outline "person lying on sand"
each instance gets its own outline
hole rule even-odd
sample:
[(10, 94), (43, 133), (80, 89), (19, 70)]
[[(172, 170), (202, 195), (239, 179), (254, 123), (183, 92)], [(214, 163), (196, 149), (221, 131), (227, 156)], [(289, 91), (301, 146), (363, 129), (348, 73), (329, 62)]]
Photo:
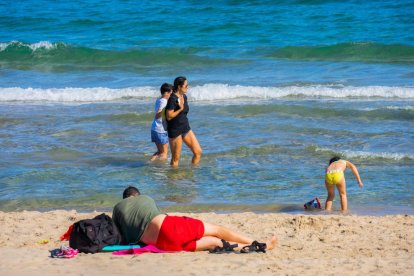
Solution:
[(251, 238), (237, 233), (224, 227), (207, 223), (197, 219), (184, 216), (172, 216), (161, 213), (154, 200), (150, 196), (142, 195), (136, 187), (130, 186), (123, 191), (123, 200), (116, 204), (113, 210), (113, 220), (123, 237), (122, 244), (130, 244), (141, 242), (149, 245), (153, 245), (162, 250), (171, 251), (200, 251), (204, 250), (231, 251), (236, 247), (236, 242), (240, 248), (256, 248), (262, 252), (266, 250), (271, 250), (276, 246), (277, 240), (275, 235), (265, 243), (259, 243)]

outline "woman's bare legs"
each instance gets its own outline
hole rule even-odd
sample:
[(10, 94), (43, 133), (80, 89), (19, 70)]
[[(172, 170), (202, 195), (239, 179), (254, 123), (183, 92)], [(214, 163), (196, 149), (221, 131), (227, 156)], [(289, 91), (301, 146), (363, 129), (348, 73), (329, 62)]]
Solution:
[(342, 178), (340, 182), (336, 185), (340, 196), (341, 208), (343, 212), (346, 212), (348, 209), (347, 197), (346, 190), (346, 183), (345, 178)]
[(335, 186), (336, 186), (340, 196), (341, 208), (343, 212), (346, 212), (348, 208), (347, 198), (346, 191), (346, 182), (344, 177), (335, 185), (331, 185), (325, 182), (326, 188), (328, 193), (328, 197), (326, 201), (325, 208), (326, 210), (330, 211), (332, 208), (333, 201), (335, 196)]
[(329, 183), (325, 182), (326, 190), (327, 188), (328, 195), (325, 206), (325, 210), (329, 211), (332, 210), (333, 201), (335, 196), (335, 185), (327, 184)]
[[(204, 223), (204, 229), (205, 227), (204, 235), (201, 239), (197, 241), (196, 246), (196, 250), (199, 251), (204, 250), (213, 249), (217, 246), (223, 246), (221, 239), (225, 240), (232, 244), (238, 243), (239, 248), (244, 246), (249, 245), (253, 242), (253, 239), (237, 233), (227, 228), (207, 223)], [(271, 250), (276, 246), (277, 240), (274, 235), (271, 239), (266, 242), (267, 246), (267, 250)]]
[(171, 166), (176, 167), (178, 167), (182, 148), (182, 144), (183, 140), (184, 142), (190, 149), (193, 153), (192, 164), (195, 165), (199, 163), (202, 154), (202, 150), (196, 137), (192, 130), (190, 130), (185, 136), (183, 139), (181, 135), (177, 137), (169, 139), (171, 150), (172, 157), (171, 160)]
[(202, 154), (202, 150), (200, 145), (193, 131), (191, 129), (185, 136), (183, 139), (184, 143), (189, 147), (193, 154), (192, 163), (192, 165), (197, 165), (200, 161), (201, 156)]
[(182, 148), (182, 136), (180, 135), (174, 138), (170, 138), (169, 141), (171, 149), (171, 163), (170, 161), (171, 166), (176, 167), (178, 167)]

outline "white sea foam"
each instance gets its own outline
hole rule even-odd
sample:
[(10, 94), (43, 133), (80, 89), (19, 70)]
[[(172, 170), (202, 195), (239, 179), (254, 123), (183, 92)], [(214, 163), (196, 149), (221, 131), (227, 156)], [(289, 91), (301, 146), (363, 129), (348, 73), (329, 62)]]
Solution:
[(11, 41), (13, 42), (5, 43), (0, 43), (0, 52), (5, 50), (10, 44), (15, 43), (17, 42), (15, 41)]
[(54, 88), (48, 89), (26, 88), (0, 88), (0, 101), (8, 102), (13, 101), (30, 101), (53, 102), (96, 102), (120, 100), (124, 98), (155, 98), (159, 93), (157, 89), (149, 87), (130, 88), (120, 89), (113, 89), (98, 87), (92, 88), (64, 88), (60, 89)]
[(365, 111), (369, 111), (384, 110), (382, 109), (388, 110), (405, 111), (412, 111), (414, 110), (414, 106), (386, 106), (384, 107), (373, 107), (361, 108), (361, 110)]
[(386, 108), (390, 110), (399, 110), (412, 111), (414, 110), (414, 106), (400, 106), (402, 107), (396, 106), (387, 106)]
[[(326, 98), (389, 98), (414, 99), (414, 87), (387, 87), (383, 86), (351, 87), (313, 86), (264, 87), (254, 86), (244, 86), (236, 85), (232, 86), (224, 84), (206, 84), (204, 85), (192, 87), (189, 91), (188, 96), (191, 101), (209, 101), (228, 100), (244, 98), (259, 99), (275, 99), (287, 97)], [(150, 87), (134, 87), (118, 89), (114, 89), (102, 87), (84, 88), (51, 88), (47, 89), (33, 88), (0, 88), (0, 102), (15, 101), (36, 101), (59, 102), (92, 102), (121, 100), (127, 98), (155, 98), (159, 96), (159, 91), (157, 87)]]
[(58, 44), (56, 43), (52, 43), (48, 41), (40, 41), (36, 43), (28, 44), (17, 41), (10, 41), (12, 42), (4, 43), (0, 43), (0, 52), (5, 50), (8, 46), (13, 45), (23, 47), (25, 46), (30, 48), (30, 49), (34, 51), (41, 48), (49, 50), (49, 49), (53, 49), (57, 47)]
[(372, 152), (354, 151), (343, 151), (344, 155), (350, 158), (356, 158), (354, 157), (365, 159), (370, 158), (368, 159), (375, 158), (390, 159), (398, 161), (399, 160), (405, 159), (409, 159), (414, 160), (414, 156), (413, 154), (403, 153), (396, 153), (382, 152), (376, 153)]
[(206, 85), (194, 87), (189, 94), (189, 95), (196, 100), (215, 100), (239, 98), (247, 97), (248, 98), (271, 99), (287, 97), (295, 97), (299, 96), (308, 97), (318, 97), (341, 98), (357, 97), (366, 98), (376, 97), (383, 98), (414, 98), (414, 87), (392, 87), (378, 86), (356, 87), (349, 86), (347, 87), (337, 87), (317, 85), (315, 86), (299, 86), (277, 87), (266, 87), (244, 86), (232, 86), (220, 84), (206, 84)]
[(40, 48), (51, 49), (56, 48), (56, 45), (58, 44), (54, 44), (50, 42), (46, 41), (42, 41), (28, 45), (33, 51), (34, 51)]
[(324, 148), (320, 148), (318, 147), (314, 150), (317, 152), (334, 152), (347, 158), (371, 159), (375, 159), (377, 158), (393, 160), (398, 161), (403, 159), (407, 159), (414, 160), (414, 154), (405, 153), (401, 153), (379, 152), (374, 152), (356, 151), (352, 151), (348, 150), (340, 151), (339, 152), (332, 149)]

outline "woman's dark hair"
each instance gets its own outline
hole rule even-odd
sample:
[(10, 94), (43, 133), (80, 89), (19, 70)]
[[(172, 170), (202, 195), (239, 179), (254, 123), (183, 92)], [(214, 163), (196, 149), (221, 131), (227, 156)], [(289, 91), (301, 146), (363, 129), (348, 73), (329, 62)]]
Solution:
[(336, 156), (332, 157), (329, 161), (329, 165), (330, 164), (337, 161), (341, 159), (340, 157)]
[(168, 92), (171, 92), (173, 90), (173, 86), (171, 84), (167, 83), (163, 83), (161, 87), (160, 88), (161, 95), (163, 95)]
[(140, 195), (140, 194), (139, 190), (135, 187), (134, 186), (130, 186), (126, 188), (123, 193), (123, 199), (127, 198), (131, 196), (135, 196)]
[(175, 78), (174, 83), (174, 92), (177, 92), (178, 90), (178, 88), (179, 86), (183, 86), (186, 80), (187, 80), (186, 77), (182, 76), (178, 76), (180, 77)]

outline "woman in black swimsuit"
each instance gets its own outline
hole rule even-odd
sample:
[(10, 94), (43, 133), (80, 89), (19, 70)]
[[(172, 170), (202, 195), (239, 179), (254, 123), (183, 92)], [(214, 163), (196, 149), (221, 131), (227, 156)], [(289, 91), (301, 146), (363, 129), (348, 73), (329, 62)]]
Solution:
[(178, 167), (183, 141), (188, 146), (193, 153), (192, 164), (195, 165), (199, 163), (202, 154), (202, 150), (198, 141), (195, 135), (191, 129), (189, 123), (187, 116), (189, 109), (186, 94), (188, 90), (188, 80), (184, 77), (177, 77), (174, 81), (174, 92), (169, 99), (166, 108), (167, 128), (172, 155), (171, 162), (171, 166)]

